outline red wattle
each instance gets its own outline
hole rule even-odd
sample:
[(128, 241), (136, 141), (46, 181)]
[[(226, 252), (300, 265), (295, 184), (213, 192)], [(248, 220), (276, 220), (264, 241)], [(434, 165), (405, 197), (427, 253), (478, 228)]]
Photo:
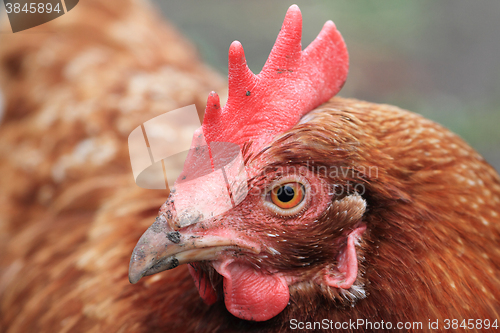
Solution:
[(289, 291), (287, 282), (283, 277), (276, 275), (264, 274), (251, 267), (237, 263), (231, 263), (227, 265), (221, 265), (219, 269), (219, 273), (224, 276), (224, 291), (226, 308), (235, 316), (242, 319), (256, 321), (263, 321), (268, 320), (279, 314), (287, 306), (289, 299)]

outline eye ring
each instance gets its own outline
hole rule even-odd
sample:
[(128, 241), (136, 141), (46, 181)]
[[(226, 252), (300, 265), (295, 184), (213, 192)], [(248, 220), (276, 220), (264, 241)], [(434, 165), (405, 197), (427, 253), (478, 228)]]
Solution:
[(286, 217), (290, 217), (298, 214), (302, 212), (308, 203), (309, 184), (303, 177), (294, 175), (293, 177), (286, 177), (281, 179), (270, 186), (270, 190), (265, 195), (264, 205), (273, 213)]
[(288, 182), (274, 187), (270, 192), (271, 201), (280, 208), (285, 209), (290, 209), (295, 207), (300, 204), (303, 200), (305, 196), (305, 187), (301, 184), (297, 182)]

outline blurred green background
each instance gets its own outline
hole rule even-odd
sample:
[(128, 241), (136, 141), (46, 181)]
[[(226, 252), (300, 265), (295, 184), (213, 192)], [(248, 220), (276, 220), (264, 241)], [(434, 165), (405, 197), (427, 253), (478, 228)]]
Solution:
[(353, 97), (373, 102), (393, 104), (421, 114), (442, 124), (461, 136), (482, 154), (496, 169), (500, 169), (500, 0), (494, 0), (376, 0), (325, 0), (293, 1), (276, 0), (270, 1), (214, 0), (194, 1), (154, 0), (155, 4), (167, 19), (175, 25), (196, 44), (204, 60), (222, 73), (227, 75), (227, 50), (233, 39), (242, 42), (250, 68), (257, 74), (262, 68), (278, 33), (287, 9), (293, 3), (299, 4), (303, 15), (303, 47), (307, 46), (317, 35), (326, 21), (330, 19), (334, 21), (346, 41), (350, 54), (350, 72), (346, 85), (339, 95), (346, 97)]

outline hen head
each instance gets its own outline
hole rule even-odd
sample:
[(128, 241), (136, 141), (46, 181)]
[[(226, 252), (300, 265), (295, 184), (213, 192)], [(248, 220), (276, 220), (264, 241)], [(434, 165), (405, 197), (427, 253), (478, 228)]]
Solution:
[(348, 307), (366, 296), (365, 253), (374, 247), (367, 224), (367, 202), (373, 212), (372, 220), (377, 220), (377, 208), (395, 197), (404, 201), (406, 197), (391, 185), (390, 172), (383, 171), (383, 166), (393, 164), (379, 156), (369, 132), (343, 112), (312, 110), (328, 100), (340, 90), (347, 76), (348, 56), (344, 41), (331, 21), (327, 22), (318, 37), (305, 50), (301, 49), (301, 13), (295, 4), (288, 11), (273, 50), (261, 73), (255, 76), (247, 67), (241, 44), (234, 42), (229, 49), (229, 100), (222, 109), (216, 94), (212, 92), (208, 99), (203, 125), (196, 133), (182, 173), (154, 223), (142, 236), (133, 252), (130, 264), (129, 279), (134, 284), (143, 277), (187, 263), (200, 295), (210, 305), (222, 298), (229, 313), (244, 320), (264, 321), (279, 315), (285, 308), (308, 312), (308, 305), (324, 302), (336, 307)]

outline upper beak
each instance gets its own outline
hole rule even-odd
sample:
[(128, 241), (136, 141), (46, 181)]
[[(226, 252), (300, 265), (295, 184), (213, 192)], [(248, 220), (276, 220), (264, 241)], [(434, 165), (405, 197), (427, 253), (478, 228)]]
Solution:
[(201, 236), (194, 233), (176, 231), (167, 223), (166, 219), (158, 217), (156, 220), (141, 237), (133, 251), (130, 262), (129, 269), (129, 281), (134, 284), (136, 283), (143, 277), (174, 268), (182, 264), (193, 262), (209, 260), (216, 260), (223, 251), (230, 250), (234, 250), (239, 248), (258, 253), (259, 249), (255, 246), (244, 241), (240, 240), (236, 237), (223, 237), (216, 235), (209, 235), (205, 233)]

